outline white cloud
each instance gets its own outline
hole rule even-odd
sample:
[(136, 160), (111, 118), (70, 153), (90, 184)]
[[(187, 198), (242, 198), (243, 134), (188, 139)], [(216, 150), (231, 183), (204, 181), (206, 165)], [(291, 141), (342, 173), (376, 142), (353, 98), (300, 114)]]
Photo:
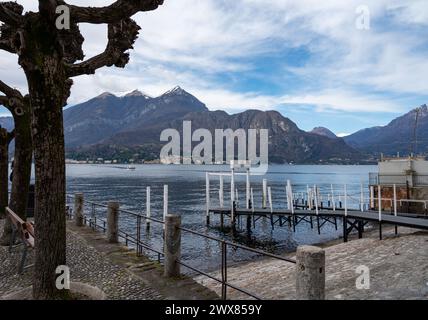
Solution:
[[(371, 14), (372, 28), (368, 32), (355, 29), (355, 9), (361, 4), (361, 0), (302, 0), (298, 1), (290, 0), (166, 0), (164, 5), (154, 12), (137, 14), (135, 18), (142, 27), (141, 36), (131, 54), (131, 63), (125, 70), (112, 68), (100, 70), (96, 75), (76, 78), (70, 103), (75, 104), (107, 90), (119, 94), (136, 88), (156, 96), (176, 85), (180, 85), (206, 103), (210, 108), (227, 110), (232, 112), (246, 108), (271, 109), (280, 104), (315, 105), (317, 111), (332, 112), (343, 111), (347, 112), (364, 111), (399, 112), (403, 107), (392, 97), (396, 95), (414, 96), (428, 91), (427, 28), (410, 32), (407, 28), (416, 28), (426, 26), (428, 19), (426, 0), (380, 0), (368, 2)], [(283, 93), (274, 94), (270, 92), (240, 89), (234, 89), (233, 84), (249, 73), (255, 73), (258, 78), (272, 76), (264, 73), (257, 74), (257, 58), (281, 53), (284, 48), (305, 48), (310, 54), (307, 61), (299, 67), (288, 61), (284, 61), (282, 69), (278, 69), (275, 78), (278, 83), (283, 82)], [(106, 43), (106, 26), (81, 25), (86, 40), (84, 48), (88, 58), (103, 50)], [(2, 78), (25, 91), (26, 83), (22, 72), (16, 64), (16, 58), (0, 52), (0, 70)], [(287, 79), (283, 78), (282, 71), (290, 72), (306, 86), (291, 90)], [(37, 1), (18, 1), (31, 10), (37, 10)], [(106, 5), (114, 1), (91, 1), (92, 6)], [(87, 5), (87, 0), (68, 1), (74, 4)], [(222, 75), (232, 75), (233, 80), (223, 81)], [(388, 30), (384, 26), (384, 21), (388, 21)], [(375, 90), (383, 93), (376, 95)]]

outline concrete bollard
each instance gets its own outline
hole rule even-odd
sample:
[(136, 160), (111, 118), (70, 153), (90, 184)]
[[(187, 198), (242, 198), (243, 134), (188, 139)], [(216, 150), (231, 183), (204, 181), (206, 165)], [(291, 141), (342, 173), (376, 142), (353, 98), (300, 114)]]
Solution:
[(297, 248), (296, 280), (296, 300), (325, 300), (325, 251), (320, 248), (312, 246), (301, 246)]
[(176, 215), (167, 215), (165, 219), (165, 247), (164, 277), (180, 277), (180, 265), (177, 260), (181, 259), (181, 217)]
[(83, 193), (76, 193), (74, 197), (74, 217), (75, 225), (79, 227), (82, 227), (83, 225), (83, 213), (84, 201), (84, 197)]
[(108, 202), (107, 225), (107, 239), (109, 243), (118, 243), (119, 241), (119, 228), (118, 224), (119, 218), (119, 204), (120, 203), (112, 201)]

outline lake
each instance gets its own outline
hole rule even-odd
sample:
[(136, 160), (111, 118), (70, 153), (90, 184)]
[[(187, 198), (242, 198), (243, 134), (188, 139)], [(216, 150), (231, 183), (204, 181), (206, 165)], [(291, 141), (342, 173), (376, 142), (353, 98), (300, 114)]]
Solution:
[[(196, 166), (136, 165), (135, 172), (108, 165), (69, 165), (67, 167), (67, 193), (83, 192), (87, 200), (104, 203), (110, 200), (120, 201), (121, 208), (145, 214), (146, 187), (151, 186), (152, 216), (161, 220), (163, 213), (163, 187), (166, 183), (169, 187), (169, 212), (181, 215), (183, 226), (221, 238), (235, 241), (275, 253), (294, 251), (298, 245), (319, 243), (340, 237), (342, 231), (336, 231), (334, 226), (328, 224), (323, 227), (321, 236), (306, 223), (299, 224), (295, 234), (288, 226), (271, 228), (269, 220), (259, 221), (249, 238), (246, 233), (244, 220), (238, 237), (232, 238), (230, 232), (222, 232), (219, 227), (219, 217), (211, 217), (211, 227), (206, 227), (205, 208), (205, 171), (217, 172), (221, 171), (230, 172), (229, 166)], [(255, 207), (261, 207), (262, 197), (262, 180), (267, 179), (272, 190), (273, 204), (274, 208), (285, 208), (286, 197), (285, 188), (287, 179), (291, 180), (294, 192), (306, 192), (307, 185), (317, 185), (323, 194), (330, 193), (331, 184), (333, 184), (336, 196), (343, 194), (344, 184), (347, 184), (350, 206), (357, 207), (362, 183), (364, 187), (365, 196), (367, 200), (369, 172), (377, 172), (377, 166), (347, 166), (327, 165), (323, 166), (301, 165), (271, 165), (266, 176), (251, 176), (251, 186), (254, 190)], [(182, 234), (182, 257), (193, 266), (209, 271), (220, 267), (220, 246), (217, 242), (186, 233)], [(154, 223), (148, 233), (143, 227), (142, 237), (146, 243), (160, 250), (163, 246), (162, 227)], [(230, 250), (229, 259), (234, 262), (239, 262), (257, 258), (254, 254), (238, 250)], [(119, 221), (122, 228), (135, 236), (135, 219), (122, 214)], [(211, 177), (211, 197), (212, 206), (219, 206), (218, 194), (219, 182), (217, 178)], [(241, 205), (245, 206), (245, 176), (238, 176), (236, 180)], [(228, 205), (230, 197), (230, 181), (225, 178), (225, 204)], [(97, 210), (97, 217), (105, 218), (105, 209), (101, 208)]]

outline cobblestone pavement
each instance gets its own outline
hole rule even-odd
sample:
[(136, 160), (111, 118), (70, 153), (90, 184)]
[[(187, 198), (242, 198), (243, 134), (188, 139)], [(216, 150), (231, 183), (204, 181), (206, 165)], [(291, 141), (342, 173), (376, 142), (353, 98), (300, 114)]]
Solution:
[[(400, 227), (398, 237), (393, 236), (392, 232), (388, 231), (384, 240), (380, 241), (376, 238), (375, 232), (368, 238), (337, 244), (326, 248), (326, 299), (348, 299), (353, 300), (368, 299), (372, 300), (381, 299), (428, 299), (428, 233), (418, 232)], [(270, 259), (266, 259), (230, 268), (228, 272), (228, 281), (257, 295), (264, 299), (295, 299), (295, 287), (294, 264)], [(369, 267), (370, 273), (370, 290), (356, 290), (356, 282), (359, 275), (355, 270), (362, 265)], [(220, 286), (215, 282), (204, 277), (198, 277), (194, 280), (220, 293)], [(228, 299), (249, 299), (245, 295), (232, 289), (228, 289)], [(214, 273), (218, 278), (220, 273)]]
[[(81, 238), (70, 232), (67, 232), (67, 263), (70, 268), (71, 276), (71, 281), (82, 282), (99, 288), (105, 292), (107, 299), (116, 300), (156, 300), (163, 299), (163, 296), (149, 286), (140, 279), (124, 268), (113, 263), (88, 244)], [(21, 249), (16, 247), (10, 255), (7, 247), (0, 247), (0, 297), (4, 295), (30, 286), (32, 281), (33, 273), (33, 268), (27, 269), (23, 275), (17, 275), (17, 267), (21, 257)], [(27, 260), (27, 264), (32, 264), (34, 257), (33, 249), (31, 250)], [(0, 220), (0, 230), (2, 230), (4, 221)]]

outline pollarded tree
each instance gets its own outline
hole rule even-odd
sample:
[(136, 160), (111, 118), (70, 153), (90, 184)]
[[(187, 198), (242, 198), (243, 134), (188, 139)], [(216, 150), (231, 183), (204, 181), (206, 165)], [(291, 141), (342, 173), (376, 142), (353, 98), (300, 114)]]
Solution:
[(9, 162), (8, 164), (9, 146), (10, 142), (13, 140), (14, 132), (9, 132), (4, 128), (0, 127), (0, 219), (5, 218), (5, 209), (8, 205), (8, 168)]
[[(164, 0), (118, 0), (109, 6), (97, 8), (70, 5), (61, 0), (39, 0), (39, 9), (38, 13), (30, 12), (23, 14), (23, 7), (15, 2), (0, 2), (0, 21), (4, 23), (0, 40), (0, 49), (19, 55), (19, 63), (25, 73), (28, 84), (30, 105), (32, 112), (32, 133), (35, 163), (36, 191), (35, 219), (36, 241), (35, 274), (33, 286), (34, 299), (58, 298), (62, 296), (55, 286), (55, 271), (58, 266), (66, 264), (65, 200), (65, 164), (63, 118), (63, 108), (66, 104), (73, 83), (72, 78), (84, 74), (94, 74), (97, 69), (107, 66), (125, 67), (129, 60), (128, 50), (132, 49), (141, 28), (130, 18), (138, 12), (155, 10)], [(104, 52), (85, 61), (82, 46), (84, 39), (79, 30), (79, 23), (108, 24), (108, 42)]]
[[(32, 151), (31, 122), (31, 113), (28, 95), (24, 97), (19, 91), (10, 87), (0, 80), (0, 104), (7, 108), (13, 115), (15, 129), (14, 130), (15, 145), (14, 158), (14, 167), (12, 181), (12, 188), (9, 203), (9, 207), (19, 216), (25, 220), (28, 198), (28, 194), (31, 175)], [(12, 231), (11, 224), (8, 218), (5, 224), (3, 233), (0, 239), (0, 245), (7, 245), (10, 241), (10, 235)]]

